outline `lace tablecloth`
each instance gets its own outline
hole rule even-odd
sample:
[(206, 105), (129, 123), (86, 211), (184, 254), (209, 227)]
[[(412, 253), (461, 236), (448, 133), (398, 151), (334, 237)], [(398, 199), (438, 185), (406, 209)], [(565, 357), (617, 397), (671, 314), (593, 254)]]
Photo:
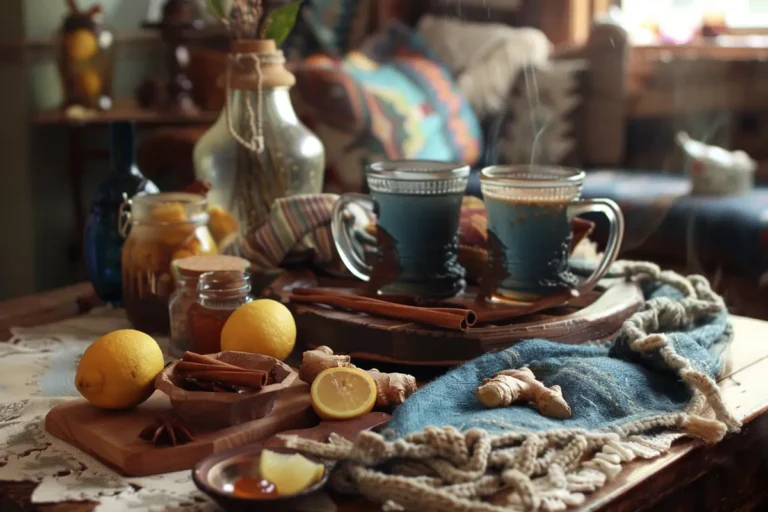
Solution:
[[(45, 326), (12, 329), (13, 339), (8, 343), (0, 343), (0, 447), (0, 481), (39, 481), (31, 497), (33, 503), (73, 501), (97, 501), (97, 512), (134, 510), (150, 511), (177, 508), (193, 511), (212, 511), (220, 509), (195, 487), (189, 470), (148, 477), (124, 477), (75, 447), (48, 434), (44, 428), (45, 415), (53, 406), (80, 396), (73, 383), (79, 359), (89, 344), (105, 333), (130, 326), (122, 309), (99, 308), (89, 314)], [(305, 509), (328, 511), (335, 509), (326, 495), (312, 504), (307, 503)], [(167, 346), (167, 339), (157, 338), (161, 346)]]

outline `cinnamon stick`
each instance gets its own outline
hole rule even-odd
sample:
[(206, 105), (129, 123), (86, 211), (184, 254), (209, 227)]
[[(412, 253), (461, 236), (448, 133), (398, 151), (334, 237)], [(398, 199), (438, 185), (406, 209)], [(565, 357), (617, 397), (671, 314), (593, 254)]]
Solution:
[(242, 372), (219, 370), (221, 371), (194, 371), (184, 374), (188, 378), (195, 379), (201, 381), (215, 381), (222, 382), (227, 384), (243, 386), (258, 390), (264, 387), (267, 383), (269, 373), (257, 370), (253, 370), (246, 372)]
[(297, 303), (310, 303), (321, 304), (393, 319), (409, 321), (450, 329), (464, 331), (469, 328), (471, 319), (476, 318), (473, 311), (454, 308), (426, 308), (392, 303), (366, 297), (354, 296), (345, 296), (336, 293), (324, 294), (311, 295), (291, 294), (290, 301)]
[(346, 297), (353, 297), (366, 298), (376, 300), (381, 300), (386, 302), (414, 306), (422, 306), (422, 299), (413, 295), (397, 294), (372, 294), (367, 291), (361, 290), (351, 289), (347, 292), (326, 288), (311, 287), (309, 288), (295, 288), (290, 290), (292, 294), (301, 295), (334, 295)]
[(450, 314), (455, 315), (462, 317), (466, 320), (468, 328), (475, 325), (477, 321), (477, 315), (475, 311), (467, 309), (446, 307), (425, 307), (423, 306), (418, 309), (427, 309), (430, 311)]
[(182, 360), (176, 364), (176, 371), (184, 373), (195, 371), (238, 371), (246, 373), (254, 370), (231, 365), (227, 366), (218, 364), (211, 364), (199, 363)]
[[(451, 314), (466, 319), (468, 328), (475, 324), (477, 317), (474, 311), (457, 307), (430, 307), (418, 305), (409, 305), (399, 296), (382, 296), (387, 298), (375, 298), (365, 295), (354, 295), (334, 290), (330, 290), (319, 288), (297, 288), (291, 291), (294, 295), (309, 296), (329, 296), (340, 297), (358, 301), (364, 301), (375, 304), (382, 305), (397, 305), (409, 307), (423, 311), (437, 312)], [(392, 300), (391, 297), (395, 297), (396, 300)], [(412, 303), (414, 297), (410, 297)]]
[(225, 367), (231, 369), (241, 369), (241, 367), (224, 362), (209, 356), (187, 351), (183, 354), (182, 359), (184, 361), (195, 363), (211, 365), (216, 365), (220, 367)]
[(528, 315), (566, 304), (571, 300), (579, 296), (578, 291), (569, 289), (538, 300), (530, 303), (512, 303), (506, 304), (503, 302), (487, 304), (488, 309), (484, 309), (480, 306), (476, 312), (477, 318), (477, 323), (483, 323), (502, 322)]

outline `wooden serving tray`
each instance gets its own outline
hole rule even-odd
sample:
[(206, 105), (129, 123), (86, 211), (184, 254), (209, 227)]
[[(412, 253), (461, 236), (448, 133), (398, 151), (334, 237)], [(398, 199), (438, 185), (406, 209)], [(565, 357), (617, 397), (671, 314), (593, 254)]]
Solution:
[[(506, 348), (521, 340), (533, 338), (544, 338), (554, 341), (574, 344), (606, 339), (616, 333), (626, 319), (642, 305), (644, 298), (637, 284), (621, 279), (603, 281), (600, 289), (571, 300), (568, 304), (522, 316), (506, 322), (472, 327), (464, 332), (450, 330), (337, 309), (315, 304), (289, 304), (296, 320), (298, 342), (309, 348), (326, 345), (336, 352), (350, 355), (354, 359), (414, 366), (455, 366), (488, 352)], [(320, 286), (331, 290), (349, 287), (349, 281), (338, 281), (338, 286), (326, 279)], [(471, 304), (473, 291), (469, 289), (465, 295), (448, 301), (454, 305), (460, 302)], [(282, 282), (283, 290), (273, 289), (273, 293), (285, 299), (292, 285)], [(298, 285), (308, 285), (306, 277)]]
[(124, 411), (112, 411), (98, 408), (83, 400), (75, 400), (56, 406), (47, 414), (45, 424), (46, 430), (56, 437), (74, 445), (117, 470), (123, 475), (134, 476), (145, 476), (190, 469), (200, 460), (213, 453), (267, 439), (280, 432), (295, 429), (303, 429), (315, 426), (319, 421), (310, 404), (309, 385), (298, 380), (277, 399), (271, 413), (261, 419), (214, 431), (202, 431), (190, 429), (196, 440), (186, 444), (170, 447), (157, 447), (139, 438), (139, 433), (158, 418), (170, 418), (171, 408), (168, 396), (158, 391), (150, 399), (135, 409)]

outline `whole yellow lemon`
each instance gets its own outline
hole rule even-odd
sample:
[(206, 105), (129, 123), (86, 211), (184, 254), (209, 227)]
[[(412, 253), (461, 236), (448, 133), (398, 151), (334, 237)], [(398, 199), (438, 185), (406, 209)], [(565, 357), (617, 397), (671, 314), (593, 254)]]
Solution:
[(86, 350), (79, 363), (75, 380), (75, 384), (78, 390), (88, 401), (97, 406), (110, 409), (123, 409), (133, 407), (147, 400), (154, 390), (154, 378), (164, 369), (164, 360), (162, 352), (156, 341), (148, 335), (135, 330), (126, 329), (112, 332), (94, 341)]
[(288, 357), (295, 346), (296, 334), (296, 326), (293, 316), (286, 306), (276, 301), (269, 299), (261, 299), (246, 304), (237, 309), (228, 319), (222, 330), (221, 337), (221, 348), (225, 351), (239, 351), (266, 355), (282, 360)]
[(93, 31), (86, 29), (80, 29), (66, 35), (65, 43), (67, 55), (74, 60), (86, 60), (95, 56), (98, 50), (98, 44), (96, 36)]

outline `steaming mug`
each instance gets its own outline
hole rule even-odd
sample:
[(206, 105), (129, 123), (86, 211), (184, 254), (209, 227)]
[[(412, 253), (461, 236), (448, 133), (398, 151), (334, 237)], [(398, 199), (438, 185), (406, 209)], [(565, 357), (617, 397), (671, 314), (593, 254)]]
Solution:
[[(468, 181), (469, 167), (451, 163), (415, 160), (401, 160), (375, 163), (366, 168), (366, 176), (371, 195), (345, 194), (335, 203), (331, 224), (334, 241), (339, 254), (346, 267), (354, 276), (369, 283), (369, 288), (382, 293), (403, 294), (427, 298), (446, 298), (461, 292), (465, 286), (465, 271), (458, 261), (459, 222), (462, 200)], [(351, 209), (361, 207), (377, 218), (375, 262), (369, 266), (347, 222)]]
[[(488, 266), (483, 279), (491, 283), (492, 298), (531, 301), (571, 288), (583, 293), (589, 292), (606, 273), (618, 254), (624, 231), (624, 219), (618, 205), (609, 199), (580, 200), (585, 173), (578, 170), (547, 166), (521, 165), (517, 166), (495, 166), (482, 169), (480, 180), (488, 221)], [(571, 222), (573, 217), (590, 212), (599, 212), (606, 216), (610, 225), (608, 241), (604, 256), (590, 277), (582, 282), (568, 270), (572, 235)]]

